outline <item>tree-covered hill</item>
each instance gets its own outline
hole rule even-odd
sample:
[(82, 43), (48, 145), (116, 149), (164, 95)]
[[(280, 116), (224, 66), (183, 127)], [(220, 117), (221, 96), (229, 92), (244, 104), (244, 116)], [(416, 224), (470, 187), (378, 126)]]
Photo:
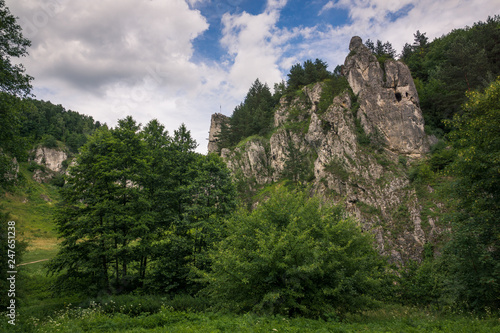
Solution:
[(437, 130), (439, 134), (447, 130), (443, 121), (452, 119), (455, 114), (462, 113), (461, 105), (466, 101), (466, 92), (485, 89), (500, 73), (500, 16), (496, 15), (483, 22), (477, 22), (473, 26), (454, 30), (430, 42), (423, 32), (418, 31), (414, 34), (415, 40), (411, 43), (407, 43), (401, 53), (401, 59), (409, 66), (419, 93), (421, 105), (427, 125), (432, 131)]

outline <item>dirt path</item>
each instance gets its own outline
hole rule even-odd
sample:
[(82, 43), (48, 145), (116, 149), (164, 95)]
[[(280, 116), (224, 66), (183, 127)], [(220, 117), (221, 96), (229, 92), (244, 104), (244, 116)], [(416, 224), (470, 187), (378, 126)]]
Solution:
[(51, 260), (49, 259), (42, 259), (40, 260), (39, 260), (31, 262), (19, 264), (16, 266), (21, 266), (25, 265), (32, 264), (36, 263)]

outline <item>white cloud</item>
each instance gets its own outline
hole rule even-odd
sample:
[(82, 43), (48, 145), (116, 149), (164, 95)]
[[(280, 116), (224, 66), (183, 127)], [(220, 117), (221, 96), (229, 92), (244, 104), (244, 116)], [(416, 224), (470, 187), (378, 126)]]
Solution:
[[(154, 118), (160, 119), (171, 131), (185, 121), (200, 145), (200, 151), (204, 151), (206, 146), (205, 139), (210, 120), (210, 113), (218, 110), (219, 100), (207, 108), (211, 95), (224, 96), (220, 89), (225, 74), (217, 65), (210, 68), (203, 64), (196, 64), (191, 61), (194, 39), (208, 29), (208, 23), (198, 10), (191, 9), (184, 0), (153, 1), (115, 0), (88, 1), (82, 0), (50, 0), (46, 3), (35, 0), (16, 1), (7, 0), (7, 5), (18, 18), (25, 34), (32, 42), (29, 58), (21, 59), (29, 74), (35, 77), (34, 85), (37, 96), (80, 112), (91, 115), (97, 120), (113, 125), (120, 119), (130, 114), (143, 124)], [(198, 1), (189, 1), (193, 5)]]
[(157, 1), (111, 0), (90, 1), (78, 0), (73, 1), (51, 0), (52, 6), (43, 8), (37, 0), (26, 0), (22, 5), (17, 2), (11, 6), (13, 10), (18, 9), (20, 20), (33, 44), (26, 66), (35, 77), (57, 77), (71, 85), (81, 85), (102, 93), (102, 88), (119, 81), (134, 84), (144, 79), (152, 68), (162, 73), (165, 84), (180, 86), (192, 85), (196, 70), (189, 61), (193, 53), (192, 40), (201, 34), (208, 28), (208, 24), (198, 11), (190, 9), (184, 0)]
[(335, 8), (335, 4), (334, 1), (329, 1), (322, 7), (323, 8), (319, 11), (318, 16), (322, 15), (325, 12), (331, 9)]
[[(210, 0), (106, 0), (95, 1), (74, 0), (6, 0), (7, 5), (19, 19), (25, 34), (33, 43), (29, 57), (21, 59), (29, 74), (35, 77), (34, 86), (39, 97), (92, 116), (113, 126), (118, 119), (130, 114), (144, 124), (152, 118), (158, 118), (171, 132), (184, 121), (200, 145), (198, 151), (206, 151), (206, 139), (212, 113), (221, 111), (228, 116), (241, 100), (256, 77), (270, 85), (284, 78), (293, 64), (309, 59), (319, 58), (327, 62), (332, 71), (337, 64), (342, 64), (348, 52), (349, 39), (355, 34), (365, 39), (390, 41), (399, 52), (406, 41), (412, 43), (415, 30), (427, 33), (430, 40), (456, 28), (461, 28), (500, 12), (500, 2), (477, 0), (337, 0), (322, 0), (323, 5), (317, 17), (339, 8), (348, 12), (350, 22), (342, 26), (323, 24), (315, 26), (280, 26), (280, 15), (287, 4), (287, 0), (268, 0), (262, 13), (255, 15), (237, 10), (245, 3), (241, 0), (228, 0), (221, 2)], [(206, 18), (196, 8), (205, 8), (210, 4), (217, 5), (211, 14), (221, 18), (221, 44), (227, 52), (220, 63), (196, 63), (192, 60), (194, 39), (207, 32), (209, 26)]]
[(322, 7), (321, 14), (331, 9), (340, 9), (347, 10), (350, 20), (349, 24), (341, 26), (315, 27), (313, 34), (295, 46), (297, 58), (304, 60), (308, 58), (317, 57), (326, 61), (333, 67), (337, 64), (342, 64), (348, 52), (349, 39), (356, 35), (362, 37), (364, 41), (368, 38), (374, 40), (390, 41), (395, 49), (400, 53), (404, 44), (413, 42), (413, 34), (418, 30), (426, 35), (430, 41), (447, 33), (454, 29), (470, 26), (475, 22), (486, 19), (489, 15), (500, 13), (500, 2), (477, 0), (464, 1), (456, 0), (340, 0), (336, 1), (329, 1)]
[(283, 38), (284, 34), (276, 26), (280, 16), (280, 10), (286, 5), (286, 1), (282, 0), (269, 0), (265, 11), (258, 15), (252, 15), (246, 12), (238, 14), (232, 14), (226, 13), (222, 18), (223, 29), (221, 43), (232, 57), (232, 64), (229, 73), (228, 80), (235, 90), (235, 95), (243, 96), (253, 81), (258, 77), (262, 82), (266, 82), (272, 87), (273, 83), (281, 81), (282, 74), (278, 66), (279, 59), (283, 51), (282, 46), (288, 39), (288, 37)]

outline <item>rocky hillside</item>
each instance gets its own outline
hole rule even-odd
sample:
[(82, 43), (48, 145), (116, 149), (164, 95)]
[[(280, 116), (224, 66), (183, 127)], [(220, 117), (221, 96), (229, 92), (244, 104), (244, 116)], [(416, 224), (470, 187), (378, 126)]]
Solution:
[[(390, 255), (392, 262), (403, 262), (409, 259), (420, 259), (425, 245), (433, 242), (442, 229), (429, 212), (428, 203), (424, 204), (409, 180), (408, 167), (426, 154), (436, 138), (428, 137), (424, 131), (424, 122), (417, 92), (408, 67), (404, 63), (390, 59), (381, 64), (362, 42), (361, 38), (353, 37), (350, 44), (350, 52), (345, 61), (342, 72), (350, 87), (340, 92), (333, 92), (328, 82), (322, 82), (307, 86), (292, 96), (283, 96), (274, 116), (274, 129), (267, 137), (255, 136), (245, 139), (232, 149), (223, 149), (220, 153), (240, 185), (253, 194), (286, 178), (310, 186), (314, 192), (337, 202), (345, 202), (347, 210), (361, 221), (363, 228), (375, 234), (380, 252)], [(225, 116), (213, 115), (210, 133), (209, 152), (217, 152), (216, 135)], [(439, 209), (439, 205), (433, 204), (430, 210)]]

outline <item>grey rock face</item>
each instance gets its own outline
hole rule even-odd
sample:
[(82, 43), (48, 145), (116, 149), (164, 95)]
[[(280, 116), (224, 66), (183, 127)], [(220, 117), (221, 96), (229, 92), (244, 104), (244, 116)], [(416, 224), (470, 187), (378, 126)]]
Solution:
[[(292, 147), (298, 151), (311, 173), (299, 181), (310, 184), (314, 192), (335, 202), (343, 202), (347, 210), (360, 221), (362, 228), (374, 234), (380, 252), (389, 255), (393, 262), (403, 262), (410, 258), (419, 260), (425, 243), (441, 232), (441, 228), (434, 218), (421, 214), (422, 206), (408, 179), (406, 167), (399, 162), (401, 157), (418, 158), (428, 150), (428, 140), (423, 129), (423, 120), (415, 87), (407, 66), (392, 60), (386, 62), (383, 70), (377, 60), (363, 44), (358, 36), (351, 40), (351, 53), (346, 59), (344, 72), (360, 106), (356, 113), (350, 93), (346, 90), (329, 101), (330, 105), (326, 110), (318, 110), (324, 84), (320, 83), (303, 88), (301, 96), (291, 100), (283, 97), (275, 113), (274, 122), (275, 128), (270, 138), (254, 138), (232, 149), (223, 149), (221, 155), (236, 178), (246, 181), (250, 190), (257, 190), (265, 185), (282, 180)], [(385, 142), (385, 149), (377, 149), (361, 144), (359, 138), (359, 123), (367, 133), (373, 135), (379, 134)]]
[(418, 95), (410, 72), (407, 66), (401, 62), (390, 59), (381, 66), (376, 58), (362, 42), (360, 37), (353, 37), (350, 44), (350, 53), (345, 60), (344, 69), (345, 74), (354, 93), (358, 95), (358, 100), (360, 104), (358, 115), (366, 132), (373, 135), (379, 135), (386, 141), (388, 149), (400, 154), (404, 154), (417, 157), (429, 151), (429, 143), (424, 131), (424, 121), (419, 105)]
[(221, 130), (221, 127), (223, 123), (228, 121), (228, 117), (224, 115), (219, 113), (216, 113), (212, 115), (211, 120), (211, 124), (209, 133), (208, 148), (208, 153), (217, 152), (218, 152), (217, 137)]
[(49, 180), (53, 178), (56, 173), (61, 173), (63, 170), (63, 163), (68, 157), (67, 153), (64, 151), (56, 149), (44, 147), (38, 147), (33, 151), (34, 155), (33, 161), (34, 161), (38, 164), (46, 166), (48, 173), (41, 170), (35, 170), (33, 177), (34, 180), (41, 183)]
[(54, 172), (61, 172), (63, 167), (62, 166), (63, 161), (65, 161), (68, 157), (67, 153), (63, 151), (55, 149), (43, 147), (38, 147), (35, 151), (35, 156), (34, 161), (41, 165), (45, 165), (49, 169)]
[(269, 163), (265, 148), (261, 141), (253, 140), (255, 141), (248, 141), (243, 147), (239, 147), (232, 150), (225, 148), (221, 149), (221, 157), (226, 161), (228, 168), (232, 171), (234, 175), (250, 180), (250, 179), (254, 180), (258, 184), (264, 184), (272, 182), (272, 175), (269, 168)]

